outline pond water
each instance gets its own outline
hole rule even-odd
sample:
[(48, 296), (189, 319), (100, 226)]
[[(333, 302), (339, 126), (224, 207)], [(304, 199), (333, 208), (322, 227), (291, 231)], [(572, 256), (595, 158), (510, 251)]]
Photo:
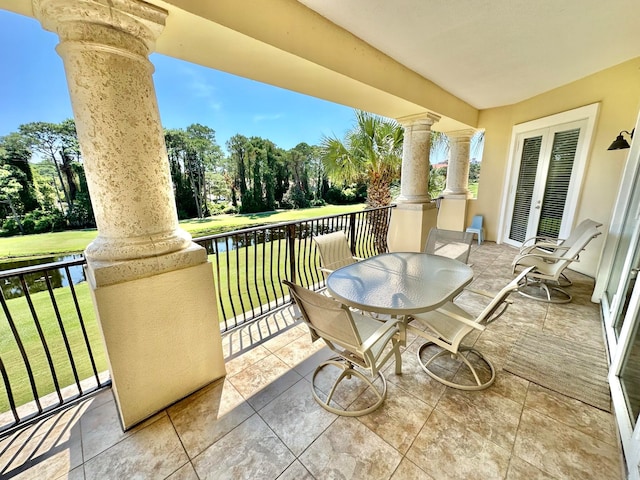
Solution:
[[(70, 283), (77, 284), (86, 280), (82, 265), (78, 265), (69, 267), (69, 279), (64, 268), (56, 269), (47, 271), (48, 277), (52, 288), (68, 287)], [(54, 256), (50, 256), (17, 260), (0, 263), (0, 271), (4, 271), (24, 267), (63, 261), (81, 259), (82, 254), (70, 254), (72, 255)], [(6, 299), (15, 298), (23, 295), (23, 289), (19, 276), (11, 276), (11, 277), (0, 279), (0, 287)], [(44, 271), (33, 273), (24, 276), (25, 281), (30, 293), (48, 290)]]

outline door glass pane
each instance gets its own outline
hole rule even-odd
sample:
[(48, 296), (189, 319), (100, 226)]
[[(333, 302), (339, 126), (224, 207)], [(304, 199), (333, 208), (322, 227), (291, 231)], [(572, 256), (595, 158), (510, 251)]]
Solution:
[(624, 290), (619, 288), (620, 294), (625, 296), (621, 300), (621, 308), (618, 310), (613, 326), (617, 340), (618, 336), (619, 337), (625, 318), (631, 295), (635, 286), (640, 260), (640, 251), (636, 251), (634, 255), (634, 260), (632, 266), (632, 270), (628, 276)]
[(536, 177), (536, 174), (542, 141), (542, 136), (526, 138), (524, 142), (518, 178), (509, 238), (519, 242), (525, 242), (529, 215)]
[(629, 348), (625, 353), (625, 357), (621, 371), (620, 378), (631, 421), (634, 427), (640, 411), (640, 342), (638, 336), (638, 323), (636, 320), (632, 337), (632, 341)]
[(537, 235), (558, 238), (562, 222), (568, 190), (570, 184), (572, 171), (580, 132), (580, 128), (555, 133), (541, 213)]

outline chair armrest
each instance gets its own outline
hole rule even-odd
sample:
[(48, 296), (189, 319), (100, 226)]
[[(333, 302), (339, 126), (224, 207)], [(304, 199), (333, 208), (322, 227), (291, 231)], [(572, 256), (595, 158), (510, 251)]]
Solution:
[(478, 323), (474, 320), (471, 320), (464, 317), (455, 313), (440, 309), (437, 309), (437, 312), (460, 322), (473, 328), (481, 331), (485, 331), (485, 326)]
[(539, 258), (543, 260), (549, 260), (554, 262), (561, 261), (577, 262), (580, 259), (576, 258), (571, 258), (561, 257), (556, 255), (539, 253), (527, 253), (529, 254), (519, 255), (513, 260), (512, 265), (513, 267), (517, 266), (520, 261), (525, 258), (533, 258), (531, 257)]
[(330, 274), (330, 273), (334, 272), (334, 270), (325, 268), (323, 267), (319, 267), (319, 270), (322, 272)]
[[(496, 296), (496, 294), (481, 290), (470, 288), (465, 288), (464, 291), (472, 293), (492, 299)], [(508, 298), (503, 301), (504, 302), (509, 304), (513, 304), (513, 300), (512, 300)]]
[(361, 261), (364, 259), (360, 257), (353, 256), (352, 258), (356, 261)]
[(563, 241), (561, 240), (546, 236), (536, 236), (525, 239), (522, 244), (522, 247), (525, 247), (528, 242), (533, 242), (532, 245), (537, 243), (540, 241), (548, 243), (550, 243), (554, 241)]
[(541, 249), (547, 249), (556, 251), (561, 250), (567, 250), (571, 247), (551, 243), (541, 242), (532, 245), (521, 248), (519, 253), (522, 255), (525, 254), (530, 253), (536, 250), (545, 251)]
[[(370, 350), (372, 346), (382, 339), (385, 335), (390, 334), (389, 337), (390, 339), (395, 333), (399, 333), (401, 328), (405, 325), (403, 319), (390, 319), (384, 323), (363, 343), (361, 347), (363, 352)], [(400, 328), (396, 329), (394, 332), (393, 329), (396, 325), (400, 325)]]

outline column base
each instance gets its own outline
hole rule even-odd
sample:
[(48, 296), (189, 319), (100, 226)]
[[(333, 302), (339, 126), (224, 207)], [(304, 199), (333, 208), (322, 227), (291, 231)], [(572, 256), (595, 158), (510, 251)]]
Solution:
[(389, 229), (388, 244), (390, 252), (420, 252), (424, 251), (428, 234), (431, 228), (436, 227), (438, 211), (434, 203), (424, 203), (420, 204), (412, 203), (400, 203), (392, 211)]
[(90, 280), (90, 285), (97, 316), (108, 355), (114, 393), (123, 429), (128, 429), (179, 400), (226, 374), (218, 318), (216, 295), (212, 266), (208, 261), (198, 265), (100, 287)]
[(449, 195), (444, 197), (441, 201), (437, 221), (437, 228), (458, 231), (464, 231), (466, 228), (466, 224), (467, 202), (468, 198), (466, 194), (461, 194), (459, 195)]

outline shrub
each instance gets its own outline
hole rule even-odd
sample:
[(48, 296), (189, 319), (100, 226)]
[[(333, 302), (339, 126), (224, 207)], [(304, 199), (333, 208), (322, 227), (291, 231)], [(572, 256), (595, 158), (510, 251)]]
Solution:
[(229, 205), (223, 209), (222, 213), (227, 214), (237, 214), (238, 212), (238, 208), (232, 205)]

